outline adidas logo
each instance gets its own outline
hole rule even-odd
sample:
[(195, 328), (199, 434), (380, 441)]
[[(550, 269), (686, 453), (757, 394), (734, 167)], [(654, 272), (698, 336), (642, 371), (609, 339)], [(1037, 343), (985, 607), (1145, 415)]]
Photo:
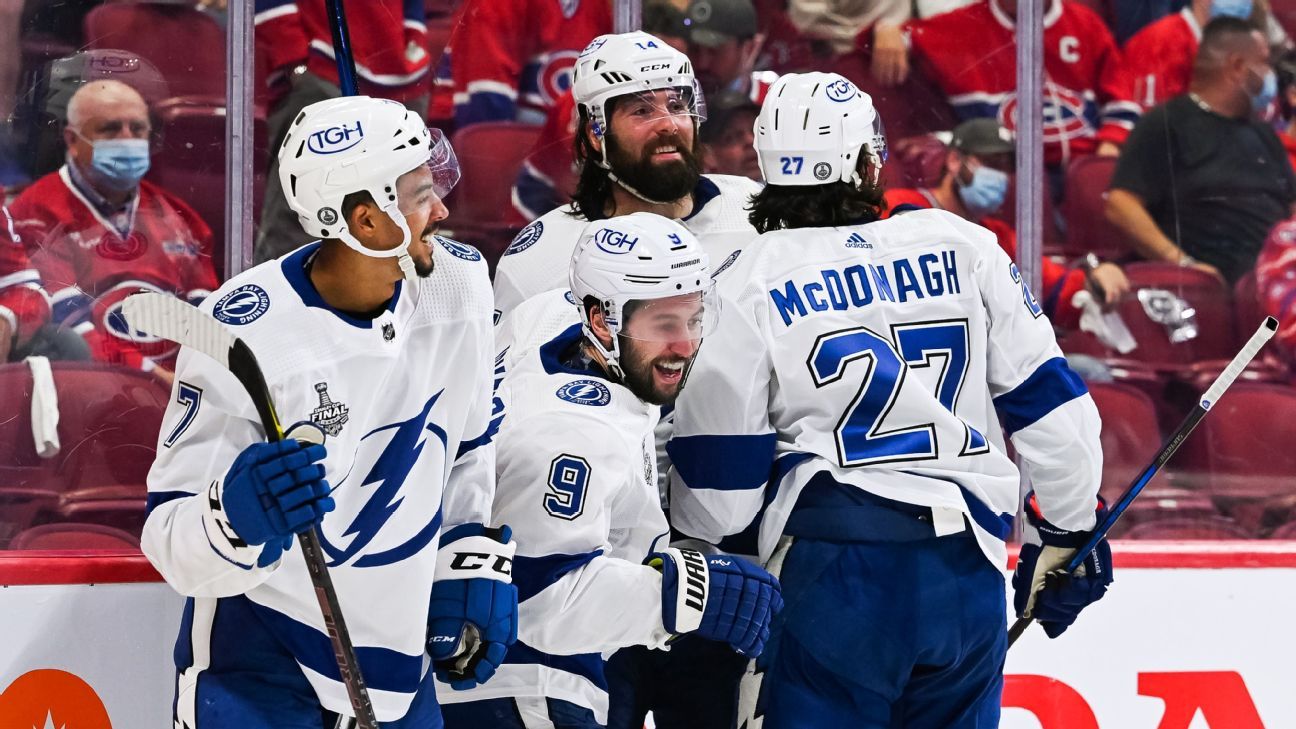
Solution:
[(857, 233), (852, 233), (847, 239), (845, 246), (848, 248), (857, 248), (872, 249), (873, 245), (867, 241), (860, 235)]

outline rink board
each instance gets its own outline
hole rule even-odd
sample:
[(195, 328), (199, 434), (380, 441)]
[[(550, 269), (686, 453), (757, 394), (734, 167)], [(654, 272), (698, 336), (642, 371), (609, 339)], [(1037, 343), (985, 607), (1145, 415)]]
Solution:
[[(1092, 607), (1062, 639), (1049, 641), (1037, 627), (1029, 631), (1009, 655), (1002, 727), (1010, 729), (1250, 729), (1296, 726), (1296, 624), (1296, 542), (1116, 543), (1116, 582), (1106, 598)], [(168, 729), (172, 694), (171, 653), (183, 603), (139, 556), (97, 557), (0, 553), (0, 727), (44, 727), (49, 713), (55, 727)]]

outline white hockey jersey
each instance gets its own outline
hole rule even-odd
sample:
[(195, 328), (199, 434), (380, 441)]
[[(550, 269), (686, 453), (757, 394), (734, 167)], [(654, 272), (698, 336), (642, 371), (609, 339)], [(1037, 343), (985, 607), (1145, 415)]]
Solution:
[[(329, 307), (310, 283), (305, 266), (320, 244), (312, 244), (239, 275), (208, 297), (202, 308), (227, 324), (256, 353), (283, 424), (312, 420), (327, 433), (325, 471), (337, 506), (322, 522), (320, 535), (332, 579), (380, 721), (403, 717), (424, 673), (427, 614), (440, 531), (463, 522), (488, 522), (495, 477), (491, 367), (493, 336), (488, 269), (475, 248), (438, 238), (432, 274), (413, 285), (401, 281), (386, 311), (373, 320), (360, 320)], [(222, 600), (247, 600), (255, 614), (290, 650), (327, 710), (349, 714), (350, 708), (302, 555), (296, 544), (269, 567), (258, 567), (259, 545), (230, 549), (224, 540), (209, 540), (204, 529), (204, 493), (222, 479), (240, 451), (265, 437), (250, 398), (233, 375), (202, 354), (182, 348), (175, 374), (174, 400), (166, 411), (148, 484), (150, 512), (143, 532), (142, 550), (171, 586), (191, 600), (179, 642), (192, 642), (191, 665), (182, 665), (178, 713), (183, 719), (199, 675), (216, 655), (242, 649), (239, 635), (221, 633), (212, 620)]]
[(568, 358), (582, 336), (577, 311), (564, 287), (529, 299), (505, 320), (512, 338), (500, 343), (499, 367), (506, 370), (497, 393), (506, 413), (496, 438), (498, 476), (492, 521), (511, 526), (517, 547), (512, 578), (519, 591), (519, 636), (491, 681), (466, 692), (438, 686), (439, 700), (446, 703), (505, 697), (554, 697), (592, 709), (600, 724), (607, 721), (607, 687), (603, 675), (603, 655), (622, 647), (637, 645), (661, 647), (670, 636), (663, 626), (660, 572), (643, 564), (649, 554), (667, 547), (669, 527), (660, 505), (652, 435), (660, 411), (596, 370), (583, 369)]
[[(498, 264), (494, 284), (496, 320), (527, 299), (548, 290), (567, 286), (569, 261), (587, 220), (574, 214), (571, 205), (565, 205), (543, 215), (520, 232), (505, 251)], [(727, 175), (703, 175), (695, 189), (693, 212), (680, 222), (696, 236), (709, 256), (714, 270), (719, 268), (733, 252), (757, 235), (748, 221), (746, 208), (752, 196), (761, 189), (760, 184), (747, 178)]]
[(759, 536), (760, 557), (768, 560), (809, 478), (824, 471), (845, 489), (857, 488), (885, 498), (938, 509), (958, 530), (970, 522), (986, 556), (1001, 567), (1019, 492), (1019, 473), (1004, 449), (1001, 416), (1048, 520), (1065, 529), (1091, 529), (1101, 466), (1098, 413), (1082, 382), (1066, 365), (1048, 321), (991, 232), (943, 210), (924, 210), (865, 225), (770, 232), (758, 238), (718, 280), (726, 302), (716, 334), (708, 336), (675, 409), (675, 433), (670, 443), (672, 524), (685, 533), (714, 542), (747, 526), (765, 505)]

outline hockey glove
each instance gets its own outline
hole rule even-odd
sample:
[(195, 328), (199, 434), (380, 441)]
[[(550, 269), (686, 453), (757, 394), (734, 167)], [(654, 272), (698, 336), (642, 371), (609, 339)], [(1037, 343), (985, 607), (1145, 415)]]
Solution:
[[(1113, 580), (1111, 550), (1106, 540), (1101, 540), (1075, 573), (1069, 575), (1063, 571), (1064, 566), (1089, 537), (1091, 533), (1065, 531), (1047, 522), (1040, 512), (1035, 496), (1033, 491), (1027, 496), (1025, 512), (1028, 520), (1039, 533), (1042, 544), (1023, 544), (1012, 580), (1015, 610), (1020, 617), (1030, 617), (1040, 622), (1050, 638), (1057, 638), (1073, 623), (1081, 610), (1102, 597)], [(1107, 511), (1105, 502), (1099, 497), (1096, 517), (1100, 523)]]
[(704, 638), (727, 643), (740, 654), (753, 658), (759, 655), (769, 637), (771, 619), (782, 607), (781, 589), (777, 579), (763, 569), (741, 558), (726, 554), (705, 555), (694, 550), (669, 548), (652, 556), (650, 563), (662, 569), (663, 581), (662, 593), (664, 626), (671, 634), (693, 632)]
[[(257, 560), (257, 566), (269, 566), (291, 545), (292, 537), (319, 523), (325, 514), (334, 508), (329, 485), (324, 479), (324, 468), (320, 463), (326, 456), (324, 445), (303, 443), (294, 438), (276, 442), (251, 444), (239, 454), (221, 482), (214, 482), (208, 491), (204, 523), (213, 546), (221, 553), (232, 552), (239, 556), (251, 545), (264, 545)], [(218, 540), (228, 549), (219, 549)]]
[(427, 647), (438, 679), (457, 690), (470, 689), (488, 680), (503, 661), (508, 647), (517, 641), (518, 589), (511, 582), (511, 569), (516, 543), (511, 541), (511, 530), (507, 525), (494, 530), (479, 524), (463, 524), (442, 535), (429, 611)]

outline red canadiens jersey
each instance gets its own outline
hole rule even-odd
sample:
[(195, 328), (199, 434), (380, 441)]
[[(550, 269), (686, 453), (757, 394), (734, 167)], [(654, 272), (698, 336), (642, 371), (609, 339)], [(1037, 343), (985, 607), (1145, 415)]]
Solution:
[[(48, 320), (50, 313), (49, 298), (42, 286), (39, 273), (31, 263), (13, 224), (13, 220), (7, 208), (0, 204), (0, 320), (8, 324), (11, 335), (17, 335), (19, 341), (23, 341)], [(0, 189), (0, 203), (4, 199), (3, 189)]]
[[(1044, 134), (1046, 161), (1050, 164), (1062, 164), (1074, 156), (1092, 153), (1102, 141), (1122, 143), (1141, 113), (1133, 98), (1133, 83), (1112, 35), (1097, 14), (1078, 3), (1054, 0), (1044, 19), (1045, 86)], [(1015, 23), (989, 0), (913, 23), (908, 27), (915, 60), (940, 87), (961, 120), (982, 117), (996, 118), (1004, 126), (1015, 131), (1017, 98)]]
[(1144, 27), (1127, 41), (1124, 51), (1127, 66), (1134, 82), (1135, 99), (1147, 110), (1187, 91), (1191, 78), (1193, 64), (1200, 41), (1202, 31), (1190, 7), (1176, 14), (1168, 15)]
[(127, 366), (141, 366), (145, 356), (157, 362), (174, 356), (174, 344), (133, 334), (120, 315), (121, 300), (142, 288), (174, 294), (196, 303), (218, 286), (211, 258), (211, 230), (188, 205), (148, 181), (142, 181), (125, 221), (130, 230), (123, 236), (74, 185), (67, 166), (34, 182), (11, 205), (16, 230), (50, 294), (53, 322), (74, 328), (85, 337), (97, 359)]
[(1296, 217), (1276, 225), (1266, 239), (1256, 264), (1257, 288), (1258, 299), (1266, 314), (1276, 317), (1279, 321), (1277, 339), (1289, 359), (1296, 357)]
[[(1047, 257), (1041, 257), (1041, 280), (1042, 290), (1039, 302), (1054, 325), (1064, 329), (1073, 329), (1078, 325), (1080, 310), (1071, 305), (1071, 297), (1085, 286), (1084, 272), (1078, 268), (1068, 268)], [(938, 206), (930, 191), (921, 189), (893, 189), (885, 192), (886, 218), (899, 206), (911, 206), (924, 209)], [(1015, 228), (1003, 221), (989, 216), (975, 222), (995, 233), (999, 245), (1010, 258), (1017, 260)]]
[[(348, 26), (360, 94), (404, 101), (429, 93), (431, 60), (429, 55), (424, 0), (366, 0), (347, 5)], [(258, 53), (268, 56), (272, 84), (286, 69), (305, 63), (311, 72), (336, 84), (338, 77), (331, 32), (324, 0), (255, 0), (255, 28)]]
[(551, 110), (538, 138), (520, 169), (512, 191), (512, 207), (508, 217), (511, 224), (523, 226), (555, 208), (570, 201), (578, 177), (573, 148), (577, 119), (572, 93), (569, 89), (560, 97)]
[(431, 117), (440, 119), (447, 109), (446, 95), (450, 95), (456, 126), (488, 121), (526, 121), (541, 124), (548, 109), (570, 88), (572, 69), (579, 54), (593, 38), (612, 31), (611, 9), (608, 0), (467, 0), (462, 8), (449, 43), (439, 65)]

